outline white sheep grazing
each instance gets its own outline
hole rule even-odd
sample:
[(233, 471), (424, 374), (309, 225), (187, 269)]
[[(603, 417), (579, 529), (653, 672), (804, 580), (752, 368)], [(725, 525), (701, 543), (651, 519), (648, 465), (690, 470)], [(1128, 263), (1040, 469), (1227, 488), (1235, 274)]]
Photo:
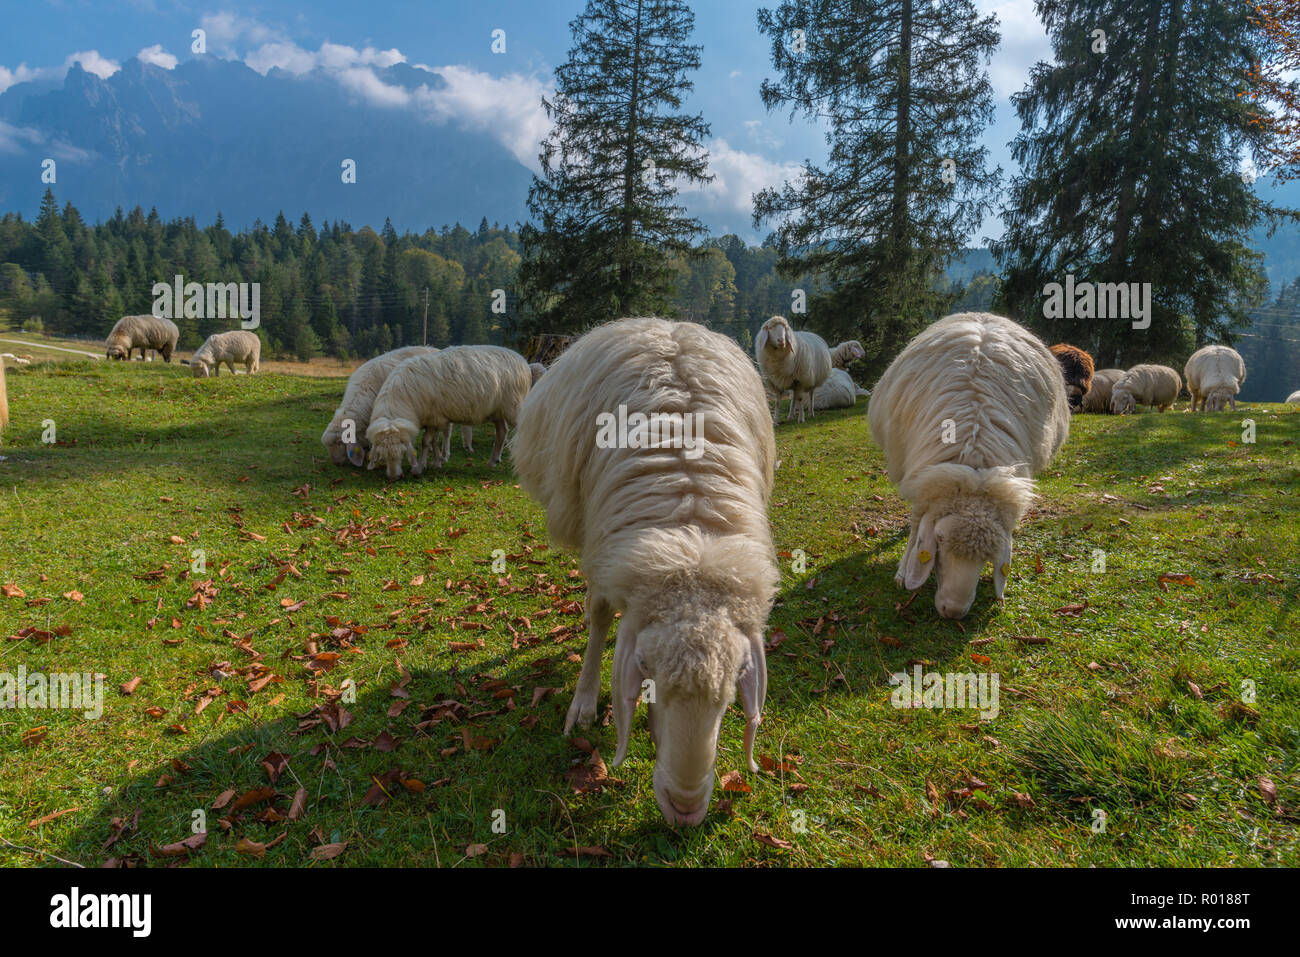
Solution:
[(870, 391), (858, 387), (845, 369), (834, 369), (822, 387), (817, 390), (814, 402), (814, 409), (818, 411), (839, 408), (852, 408), (859, 397), (870, 396)]
[(1300, 404), (1300, 390), (1297, 390), (1289, 395), (1286, 400), (1286, 404)]
[(168, 319), (147, 314), (124, 316), (115, 324), (106, 340), (106, 357), (110, 359), (129, 360), (134, 349), (139, 348), (143, 360), (148, 349), (152, 349), (161, 354), (165, 362), (169, 362), (179, 336), (179, 330), (175, 323)]
[(1192, 401), (1191, 411), (1197, 411), (1199, 405), (1201, 411), (1219, 412), (1229, 405), (1236, 412), (1236, 397), (1246, 377), (1245, 363), (1240, 354), (1230, 347), (1222, 345), (1208, 345), (1193, 353), (1185, 365), (1184, 376)]
[(1059, 364), (1043, 343), (1013, 321), (987, 313), (962, 313), (946, 317), (923, 330), (890, 365), (874, 389), (867, 413), (871, 432), (884, 451), (890, 479), (912, 506), (909, 537), (895, 580), (910, 590), (918, 589), (937, 567), (936, 608), (944, 618), (961, 618), (970, 610), (985, 562), (993, 562), (995, 593), (1001, 601), (1011, 566), (1012, 534), (1033, 500), (1035, 476), (1046, 466), (1068, 436), (1070, 412)]
[[(766, 691), (765, 626), (780, 580), (767, 514), (775, 463), (774, 433), (758, 372), (733, 340), (693, 323), (631, 317), (598, 327), (567, 348), (525, 402), (511, 449), (522, 487), (545, 506), (552, 542), (580, 554), (588, 588), (586, 602), (589, 637), (579, 682), (564, 728), (589, 724), (596, 715), (604, 645), (615, 611), (623, 611), (610, 678), (618, 742), (614, 766), (624, 761), (639, 695), (649, 698), (649, 729), (656, 746), (655, 797), (664, 817), (672, 824), (697, 825), (705, 818), (714, 781), (717, 742), (723, 716), (739, 691), (747, 719), (743, 742), (750, 770), (758, 770), (752, 754)], [(615, 436), (614, 421), (626, 420), (626, 434)]]
[(1114, 384), (1125, 375), (1124, 370), (1118, 369), (1104, 369), (1094, 372), (1090, 389), (1082, 398), (1081, 411), (1087, 413), (1097, 413), (1104, 414), (1110, 412), (1110, 406)]
[(755, 342), (755, 355), (760, 371), (779, 394), (792, 389), (793, 397), (787, 421), (793, 418), (797, 406), (800, 423), (804, 421), (805, 408), (803, 401), (805, 394), (815, 400), (815, 392), (828, 378), (832, 368), (830, 351), (821, 336), (805, 331), (795, 332), (784, 317), (774, 316), (764, 324)]
[(865, 351), (860, 342), (856, 340), (849, 340), (836, 346), (831, 352), (832, 364), (835, 369), (846, 369), (851, 362), (864, 359), (866, 355)]
[[(490, 345), (455, 346), (433, 354), (419, 355), (406, 359), (395, 368), (376, 395), (366, 436), (370, 443), (369, 469), (384, 463), (389, 479), (401, 478), (403, 457), (410, 456), (413, 476), (424, 473), (431, 450), (436, 449), (434, 468), (440, 467), (448, 458), (449, 433), (452, 422), (474, 425), (490, 421), (496, 425), (496, 439), (488, 465), (499, 464), (508, 426), (514, 426), (519, 408), (531, 386), (531, 372), (524, 358), (512, 350)], [(425, 431), (422, 449), (418, 459), (413, 444), (422, 427)]]
[(198, 377), (219, 376), (222, 363), (230, 368), (231, 374), (235, 375), (235, 362), (244, 364), (246, 373), (251, 375), (259, 371), (261, 340), (255, 333), (244, 330), (234, 330), (211, 335), (190, 358), (189, 363), (193, 376)]
[(435, 347), (409, 346), (396, 349), (368, 360), (350, 374), (343, 397), (320, 441), (328, 449), (333, 463), (340, 466), (349, 461), (358, 467), (363, 465), (368, 447), (364, 440), (375, 398), (387, 377), (399, 363), (412, 356), (438, 352)]
[(1156, 407), (1160, 412), (1173, 407), (1182, 387), (1182, 381), (1176, 370), (1167, 366), (1151, 364), (1141, 364), (1127, 371), (1112, 387), (1111, 411), (1117, 415), (1136, 411), (1136, 406), (1140, 404)]

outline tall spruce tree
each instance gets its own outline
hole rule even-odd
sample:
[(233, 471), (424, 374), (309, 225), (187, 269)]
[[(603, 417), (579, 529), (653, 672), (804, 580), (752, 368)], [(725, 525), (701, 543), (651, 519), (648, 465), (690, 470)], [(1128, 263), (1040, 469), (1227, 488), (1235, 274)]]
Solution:
[[(1148, 360), (1180, 361), (1195, 347), (1208, 341), (1230, 342), (1266, 289), (1257, 254), (1247, 247), (1248, 232), (1262, 219), (1280, 212), (1256, 196), (1241, 160), (1244, 151), (1261, 156), (1271, 134), (1261, 121), (1265, 107), (1245, 96), (1260, 37), (1246, 5), (1215, 0), (1036, 0), (1053, 45), (1055, 62), (1035, 65), (1026, 90), (1012, 98), (1023, 128), (1012, 147), (1022, 169), (1009, 190), (1005, 235), (992, 247), (1006, 273), (996, 306), (1031, 325), (1050, 341), (1068, 340), (1091, 352), (1100, 367)], [(1150, 283), (1150, 316), (1108, 317), (1099, 314), (1125, 311), (1119, 283), (1141, 296)], [(1072, 275), (1077, 302), (1058, 302), (1052, 283), (1065, 287)]]
[(518, 281), (525, 310), (514, 322), (516, 333), (573, 331), (622, 315), (659, 312), (669, 307), (675, 278), (674, 255), (686, 251), (703, 226), (674, 201), (681, 186), (711, 180), (702, 141), (710, 131), (701, 116), (682, 113), (682, 97), (693, 88), (688, 74), (698, 69), (700, 47), (688, 43), (695, 21), (691, 9), (679, 0), (589, 0), (582, 14), (570, 23), (573, 45), (564, 64), (556, 70), (556, 93), (542, 103), (555, 128), (541, 146), (542, 175), (533, 178), (528, 198), (530, 222), (521, 229), (522, 258)]
[(993, 101), (986, 65), (999, 40), (996, 16), (979, 16), (971, 0), (787, 0), (775, 8), (758, 11), (758, 29), (771, 38), (776, 80), (764, 80), (760, 93), (769, 111), (788, 109), (825, 122), (829, 153), (825, 165), (806, 163), (799, 179), (755, 195), (754, 224), (773, 221), (783, 275), (814, 272), (826, 278), (828, 287), (809, 302), (809, 323), (829, 335), (860, 338), (878, 366), (892, 357), (926, 320), (935, 317), (948, 301), (938, 275), (989, 211), (1000, 171), (986, 169), (987, 154), (978, 137), (992, 119)]

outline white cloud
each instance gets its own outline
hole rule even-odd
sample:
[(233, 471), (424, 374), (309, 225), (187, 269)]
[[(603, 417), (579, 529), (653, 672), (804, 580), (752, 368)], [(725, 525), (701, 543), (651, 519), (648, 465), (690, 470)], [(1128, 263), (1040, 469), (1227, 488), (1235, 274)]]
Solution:
[(404, 88), (383, 83), (370, 67), (351, 67), (337, 72), (336, 77), (341, 85), (373, 105), (388, 107), (400, 107), (409, 105), (413, 98), (411, 93)]
[(75, 52), (67, 57), (63, 66), (65, 72), (74, 62), (80, 64), (82, 69), (102, 79), (106, 79), (121, 69), (119, 63), (103, 56), (94, 50)]
[(177, 65), (178, 61), (177, 57), (163, 50), (161, 44), (155, 44), (140, 50), (136, 57), (141, 61), (167, 70), (173, 70)]
[(246, 56), (244, 61), (250, 68), (264, 75), (274, 68), (280, 68), (296, 76), (309, 72), (316, 67), (317, 61), (315, 55), (290, 41), (277, 41), (260, 46)]
[(683, 187), (682, 194), (695, 194), (695, 205), (698, 210), (730, 215), (741, 214), (748, 220), (752, 213), (752, 194), (770, 186), (779, 186), (787, 180), (797, 180), (803, 167), (796, 163), (771, 161), (760, 155), (731, 147), (725, 139), (717, 138), (705, 144), (709, 154), (709, 170), (715, 177), (711, 183)]
[(513, 74), (498, 77), (464, 66), (420, 67), (421, 69), (441, 76), (445, 82), (443, 88), (434, 90), (422, 85), (416, 93), (416, 101), (433, 120), (440, 122), (452, 121), (461, 126), (490, 133), (523, 164), (535, 172), (539, 170), (538, 157), (541, 141), (551, 128), (539, 101), (548, 88), (538, 77)]
[(395, 48), (381, 51), (368, 47), (359, 52), (354, 47), (324, 42), (317, 54), (317, 62), (326, 69), (338, 70), (357, 65), (369, 65), (386, 68), (406, 61), (406, 57)]
[(0, 66), (0, 94), (13, 85), (35, 79), (41, 75), (43, 71), (39, 69), (30, 69), (25, 63), (20, 65), (13, 70)]

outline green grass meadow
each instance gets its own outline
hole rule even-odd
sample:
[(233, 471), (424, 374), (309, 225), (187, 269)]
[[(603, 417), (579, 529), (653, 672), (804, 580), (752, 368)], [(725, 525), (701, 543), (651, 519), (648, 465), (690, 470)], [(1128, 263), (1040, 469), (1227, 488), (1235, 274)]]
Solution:
[[(480, 428), (472, 458), (455, 442), (449, 468), (388, 485), (382, 473), (333, 467), (319, 442), (345, 380), (268, 374), (193, 381), (183, 366), (67, 362), (8, 371), (12, 424), (0, 438), (0, 671), (102, 673), (103, 717), (59, 709), (0, 709), (0, 865), (277, 866), (928, 866), (1297, 866), (1300, 813), (1300, 407), (1242, 404), (1237, 413), (1074, 417), (1069, 441), (1040, 483), (1041, 500), (1020, 530), (1005, 605), (996, 605), (988, 578), (964, 622), (939, 620), (930, 583), (912, 599), (892, 581), (906, 535), (907, 508), (887, 480), (860, 405), (777, 430), (781, 462), (771, 512), (784, 583), (769, 623), (769, 695), (757, 747), (766, 770), (744, 770), (740, 704), (724, 720), (713, 805), (701, 828), (675, 831), (663, 822), (652, 795), (653, 748), (640, 714), (627, 763), (606, 769), (616, 738), (608, 723), (568, 740), (561, 733), (583, 652), (583, 581), (574, 556), (548, 548), (542, 510), (520, 491), (508, 466), (487, 468), (491, 427)], [(895, 708), (889, 675), (919, 666), (928, 672), (995, 672), (1000, 683), (998, 716), (983, 721), (975, 709)]]

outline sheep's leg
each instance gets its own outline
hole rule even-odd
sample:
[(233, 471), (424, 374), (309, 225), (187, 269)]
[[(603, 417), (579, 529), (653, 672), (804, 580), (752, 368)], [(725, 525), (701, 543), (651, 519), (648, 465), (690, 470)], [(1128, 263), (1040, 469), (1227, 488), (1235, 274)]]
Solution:
[(504, 420), (498, 420), (495, 422), (496, 432), (492, 454), (487, 465), (492, 466), (499, 464), (506, 437), (507, 430), (507, 426)]
[(796, 407), (799, 401), (799, 395), (796, 390), (792, 390), (789, 412), (786, 418), (787, 423), (793, 419)]
[(440, 462), (446, 462), (450, 460), (451, 433), (450, 422), (445, 433), (442, 433), (442, 443), (440, 457)]
[(421, 452), (418, 460), (413, 460), (411, 472), (413, 476), (417, 476), (422, 475), (426, 468), (431, 447), (437, 439), (437, 433), (435, 430), (425, 427), (421, 445)]
[(589, 726), (596, 716), (601, 682), (602, 658), (609, 630), (613, 620), (613, 609), (607, 602), (595, 597), (589, 591), (587, 595), (587, 614), (589, 633), (583, 664), (574, 697), (566, 717), (564, 733), (568, 734), (575, 723), (583, 727)]
[(471, 455), (473, 452), (473, 426), (468, 424), (461, 424), (461, 430), (462, 444), (465, 451)]

